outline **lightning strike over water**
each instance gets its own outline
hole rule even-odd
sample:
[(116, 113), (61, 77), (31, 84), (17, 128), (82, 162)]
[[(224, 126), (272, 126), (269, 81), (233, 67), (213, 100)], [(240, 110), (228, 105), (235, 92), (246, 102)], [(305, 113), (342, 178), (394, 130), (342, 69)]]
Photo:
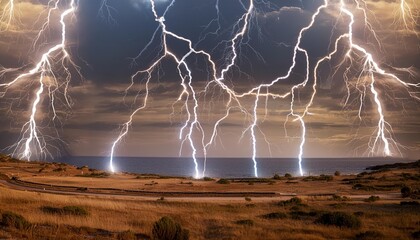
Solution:
[[(209, 87), (214, 82), (229, 95), (229, 100), (226, 105), (227, 113), (214, 124), (211, 139), (206, 145), (202, 144), (204, 156), (206, 160), (207, 149), (213, 142), (220, 123), (229, 116), (232, 101), (236, 102), (243, 112), (252, 115), (252, 121), (247, 129), (242, 133), (249, 131), (252, 139), (252, 158), (254, 165), (254, 176), (258, 178), (257, 157), (257, 143), (255, 130), (258, 124), (258, 106), (260, 97), (284, 98), (291, 97), (289, 116), (300, 123), (301, 129), (301, 142), (299, 146), (298, 161), (300, 175), (304, 174), (302, 164), (306, 139), (306, 131), (305, 116), (309, 114), (309, 110), (316, 96), (318, 79), (317, 72), (322, 63), (329, 61), (339, 50), (339, 42), (346, 38), (348, 42), (348, 50), (341, 65), (346, 64), (346, 59), (352, 63), (357, 60), (352, 55), (356, 55), (365, 59), (357, 82), (361, 84), (364, 73), (371, 80), (362, 87), (369, 88), (374, 98), (379, 118), (377, 125), (376, 135), (369, 145), (370, 155), (376, 155), (376, 151), (379, 147), (379, 141), (383, 142), (383, 155), (391, 156), (390, 142), (394, 143), (396, 151), (399, 145), (392, 137), (391, 127), (385, 120), (383, 109), (379, 94), (375, 86), (375, 73), (390, 78), (407, 87), (419, 87), (419, 83), (413, 84), (402, 80), (395, 75), (380, 68), (371, 53), (359, 44), (354, 43), (353, 32), (353, 26), (356, 20), (353, 11), (362, 11), (364, 17), (363, 21), (365, 26), (374, 36), (377, 42), (381, 44), (367, 17), (366, 9), (361, 6), (366, 6), (366, 2), (352, 1), (346, 2), (342, 0), (339, 3), (340, 16), (347, 15), (349, 19), (348, 30), (337, 38), (334, 45), (335, 49), (326, 56), (320, 58), (316, 63), (312, 73), (309, 53), (301, 45), (304, 34), (313, 27), (322, 11), (333, 6), (333, 1), (325, 0), (312, 16), (310, 23), (300, 30), (293, 52), (292, 63), (286, 75), (278, 77), (268, 84), (262, 84), (244, 93), (238, 93), (224, 83), (226, 75), (235, 64), (239, 54), (237, 48), (248, 31), (252, 16), (255, 12), (253, 0), (249, 1), (249, 6), (246, 11), (235, 24), (239, 30), (235, 33), (228, 46), (230, 58), (225, 67), (217, 74), (217, 67), (210, 54), (201, 50), (197, 50), (192, 47), (192, 41), (167, 30), (165, 23), (165, 15), (175, 3), (175, 0), (170, 3), (161, 17), (158, 16), (155, 6), (155, 2), (151, 0), (153, 14), (162, 29), (164, 55), (155, 62), (147, 71), (149, 73), (147, 83), (150, 79), (150, 71), (166, 56), (172, 57), (178, 63), (179, 76), (182, 81), (183, 90), (177, 101), (180, 101), (186, 94), (185, 107), (188, 115), (187, 120), (180, 131), (180, 139), (183, 139), (185, 128), (190, 127), (182, 143), (189, 141), (195, 166), (195, 177), (197, 178), (205, 176), (205, 160), (202, 175), (199, 175), (196, 153), (196, 144), (192, 136), (195, 126), (205, 137), (199, 121), (197, 96), (191, 84), (192, 80), (191, 71), (185, 60), (192, 53), (205, 55), (212, 67), (212, 80), (206, 85), (206, 91)], [(289, 79), (296, 65), (298, 54), (305, 54), (306, 74), (304, 80), (300, 83), (291, 87), (290, 91), (281, 95), (272, 93), (269, 89), (282, 80)], [(311, 75), (313, 75), (312, 93), (309, 101), (301, 114), (295, 112), (295, 92), (306, 87)], [(166, 39), (168, 35), (189, 44), (189, 52), (178, 59), (176, 55), (168, 50)], [(416, 23), (411, 10), (405, 1), (401, 1), (401, 9), (405, 27), (409, 26), (406, 21), (408, 15), (409, 21)], [(255, 98), (252, 114), (242, 107), (240, 99), (247, 96), (254, 96)], [(210, 34), (217, 34), (220, 29), (220, 18), (219, 1), (216, 2), (217, 17), (207, 25), (206, 30), (215, 21), (218, 26), (217, 30), (204, 35), (203, 39)], [(115, 146), (128, 131), (127, 127), (132, 124), (132, 114), (130, 120), (124, 126), (124, 130), (113, 144), (111, 152), (111, 169), (113, 169), (112, 162)], [(188, 82), (186, 86), (180, 65), (184, 66), (187, 73)], [(190, 94), (194, 100), (194, 106), (191, 114), (188, 105)], [(346, 82), (349, 78), (345, 71), (343, 78)], [(349, 5), (356, 5), (355, 10), (348, 9)], [(261, 88), (267, 88), (267, 93), (261, 93)], [(143, 106), (132, 113), (134, 114), (145, 107)], [(361, 110), (364, 102), (360, 102)], [(366, 95), (366, 89), (361, 94)]]
[[(166, 1), (136, 1), (150, 14), (157, 25), (151, 37), (132, 60), (131, 65), (134, 69), (153, 49), (156, 54), (146, 67), (135, 71), (125, 92), (126, 97), (140, 79), (144, 86), (134, 99), (135, 106), (121, 126), (119, 134), (112, 142), (109, 152), (109, 168), (112, 173), (117, 171), (116, 163), (117, 148), (128, 135), (136, 116), (150, 107), (151, 84), (159, 81), (159, 72), (168, 60), (176, 65), (176, 78), (180, 91), (172, 105), (173, 110), (181, 104), (183, 120), (178, 132), (179, 156), (187, 150), (193, 163), (194, 178), (206, 177), (206, 165), (210, 147), (214, 145), (224, 122), (238, 114), (242, 115), (244, 125), (240, 139), (249, 138), (253, 175), (258, 178), (258, 157), (264, 146), (258, 141), (262, 137), (269, 150), (272, 143), (267, 137), (261, 127), (268, 116), (270, 100), (286, 108), (280, 109), (285, 115), (278, 114), (274, 117), (284, 117), (283, 125), (286, 139), (300, 142), (296, 148), (297, 166), (300, 175), (305, 176), (304, 161), (311, 131), (311, 119), (317, 117), (315, 105), (320, 97), (321, 82), (333, 78), (333, 84), (343, 84), (346, 92), (343, 97), (343, 108), (357, 105), (357, 115), (359, 123), (374, 122), (368, 126), (374, 128), (366, 138), (370, 139), (364, 146), (366, 156), (402, 156), (401, 145), (397, 140), (387, 114), (387, 89), (392, 87), (402, 91), (415, 101), (419, 101), (418, 89), (420, 84), (415, 78), (416, 69), (408, 67), (394, 67), (384, 63), (376, 50), (382, 53), (386, 47), (382, 42), (384, 29), (377, 30), (381, 18), (370, 7), (372, 3), (365, 0), (322, 0), (311, 12), (301, 7), (278, 7), (269, 1), (261, 0), (236, 1), (241, 13), (226, 16), (223, 10), (224, 1), (214, 0), (215, 17), (205, 23), (199, 36), (193, 38), (177, 32), (177, 28), (173, 27), (173, 15), (179, 14), (176, 7), (181, 1), (172, 0)], [(35, 86), (35, 92), (26, 94), (31, 95), (29, 119), (22, 127), (20, 140), (10, 148), (17, 157), (29, 160), (53, 155), (47, 150), (52, 147), (47, 140), (54, 137), (43, 134), (39, 121), (46, 116), (54, 123), (58, 117), (57, 106), (71, 108), (72, 104), (68, 94), (75, 71), (80, 78), (81, 71), (68, 49), (68, 24), (71, 16), (77, 17), (78, 5), (84, 0), (50, 0), (46, 6), (46, 20), (36, 35), (32, 48), (41, 56), (32, 67), (10, 68), (0, 68), (0, 97), (4, 98), (10, 93), (25, 86)], [(291, 13), (309, 14), (306, 22), (300, 26), (291, 42), (281, 42), (276, 44), (289, 51), (290, 55), (286, 65), (281, 66), (286, 71), (264, 80), (249, 75), (243, 67), (246, 52), (252, 52), (262, 63), (266, 61), (256, 46), (251, 46), (256, 34), (264, 45), (259, 20), (268, 16), (268, 9), (278, 14), (285, 10)], [(400, 0), (395, 6), (394, 24), (402, 33), (415, 35), (418, 42), (419, 10), (414, 1)], [(311, 36), (326, 19), (334, 23), (329, 31), (330, 39), (327, 50), (316, 54), (308, 45)], [(15, 11), (17, 0), (2, 2), (2, 12), (0, 18), (0, 33), (6, 32), (13, 28), (18, 28)], [(110, 0), (100, 0), (98, 15), (114, 28), (120, 27), (117, 18), (118, 10)], [(221, 112), (211, 123), (206, 124), (204, 110), (208, 101), (213, 102), (217, 95), (223, 97)], [(57, 18), (60, 29), (60, 41), (53, 46), (41, 40)], [(198, 64), (191, 59), (199, 59), (205, 61), (206, 82), (195, 76)], [(41, 112), (44, 99), (48, 99), (51, 114)], [(244, 85), (242, 75), (252, 79), (252, 84)], [(218, 39), (218, 43), (211, 47), (206, 46), (211, 39)], [(172, 46), (173, 41), (187, 49), (182, 51)], [(288, 134), (291, 123), (295, 127), (293, 137)], [(371, 108), (375, 110), (370, 114), (365, 112)], [(202, 100), (209, 96), (211, 100)], [(229, 18), (229, 24), (224, 23)]]

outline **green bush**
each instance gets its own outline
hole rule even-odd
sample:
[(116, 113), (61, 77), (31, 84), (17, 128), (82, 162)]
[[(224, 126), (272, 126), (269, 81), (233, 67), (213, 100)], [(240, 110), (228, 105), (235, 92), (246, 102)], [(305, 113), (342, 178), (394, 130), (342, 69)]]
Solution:
[(278, 212), (271, 212), (273, 213), (269, 213), (261, 216), (262, 218), (269, 219), (282, 219), (287, 218), (287, 214), (286, 213)]
[(12, 212), (6, 212), (2, 214), (2, 217), (1, 224), (7, 227), (13, 227), (20, 230), (27, 229), (32, 225), (22, 216), (18, 214), (16, 214)]
[(341, 172), (339, 171), (335, 171), (334, 176), (340, 176), (341, 174)]
[(254, 225), (254, 221), (250, 219), (245, 219), (243, 220), (239, 220), (235, 222), (236, 224), (241, 225), (252, 226)]
[(286, 173), (284, 176), (284, 177), (289, 178), (293, 177), (292, 176), (290, 173)]
[(356, 235), (355, 238), (357, 240), (370, 240), (383, 239), (385, 237), (381, 232), (375, 231), (365, 231), (367, 232), (363, 232)]
[(186, 229), (182, 228), (180, 224), (173, 220), (172, 218), (165, 216), (160, 219), (154, 223), (153, 227), (152, 232), (153, 239), (158, 240), (188, 240), (189, 238), (189, 231)]
[(220, 184), (230, 184), (230, 181), (226, 179), (222, 178), (218, 180), (217, 183)]
[(214, 179), (210, 177), (204, 177), (203, 180), (206, 181), (214, 181)]
[(411, 195), (412, 189), (410, 187), (406, 186), (405, 186), (401, 188), (401, 196), (404, 198), (410, 197)]
[(360, 228), (361, 224), (361, 222), (358, 217), (346, 213), (340, 212), (328, 212), (330, 213), (325, 213), (320, 216), (320, 217), (314, 222), (318, 224), (329, 225), (333, 225), (339, 227), (356, 228)]

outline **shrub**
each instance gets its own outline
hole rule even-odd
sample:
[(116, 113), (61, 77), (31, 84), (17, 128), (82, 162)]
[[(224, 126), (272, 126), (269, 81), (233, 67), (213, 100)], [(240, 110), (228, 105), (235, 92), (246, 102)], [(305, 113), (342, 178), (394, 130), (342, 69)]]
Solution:
[(110, 176), (111, 174), (106, 172), (102, 172), (98, 173), (92, 172), (94, 173), (88, 173), (80, 175), (75, 175), (78, 177), (84, 177), (99, 178), (106, 178)]
[(401, 201), (400, 204), (402, 206), (419, 206), (420, 204), (418, 201)]
[(315, 211), (305, 212), (307, 211), (296, 210), (294, 210), (290, 212), (290, 214), (293, 220), (294, 219), (301, 220), (313, 217), (316, 217), (319, 213)]
[(41, 207), (41, 211), (42, 211), (49, 214), (71, 215), (82, 216), (86, 216), (89, 214), (87, 210), (85, 208), (78, 206), (66, 206), (62, 208), (58, 208), (49, 206), (45, 206)]
[(278, 174), (274, 174), (273, 179), (277, 180), (281, 180), (283, 178)]
[(340, 227), (354, 228), (358, 228), (361, 226), (361, 222), (358, 217), (346, 213), (340, 212), (328, 212), (330, 213), (325, 213), (320, 216), (315, 222), (315, 223), (319, 224), (328, 225), (332, 225)]
[(42, 206), (41, 209), (42, 212), (50, 214), (63, 214), (63, 210), (61, 208), (57, 208), (49, 206)]
[(281, 201), (277, 204), (280, 206), (298, 205), (303, 205), (301, 199), (297, 197), (293, 197), (289, 200)]
[(370, 240), (383, 239), (384, 237), (384, 236), (381, 232), (375, 231), (365, 231), (367, 232), (363, 232), (356, 235), (355, 238), (357, 240)]
[(63, 210), (64, 214), (75, 215), (81, 216), (85, 216), (88, 215), (88, 211), (84, 208), (79, 206), (66, 206), (62, 208), (64, 209)]
[(245, 197), (245, 200), (249, 202), (253, 200), (249, 197)]
[(57, 172), (66, 171), (66, 168), (59, 167), (55, 169), (54, 168), (53, 172)]
[(401, 188), (401, 196), (404, 198), (410, 197), (412, 190), (410, 187), (406, 186), (405, 186)]
[(271, 212), (273, 213), (269, 213), (261, 216), (262, 218), (269, 219), (282, 219), (287, 218), (287, 214), (280, 212)]
[(222, 178), (218, 180), (217, 183), (220, 184), (230, 184), (230, 181), (226, 179)]
[(235, 222), (236, 224), (241, 225), (252, 226), (254, 225), (254, 221), (250, 219), (245, 219), (243, 220), (239, 220)]
[(381, 198), (378, 196), (371, 196), (363, 201), (368, 202), (374, 202), (379, 200)]
[(286, 173), (284, 176), (284, 177), (289, 178), (293, 177), (292, 176), (290, 173)]
[(318, 176), (309, 176), (302, 179), (304, 181), (331, 181), (333, 180), (333, 176), (329, 175), (320, 174), (322, 175)]
[(12, 212), (6, 212), (2, 214), (2, 219), (1, 224), (7, 227), (13, 227), (20, 230), (27, 229), (32, 225), (22, 216), (18, 214), (16, 214)]
[(334, 174), (334, 176), (340, 176), (341, 174), (341, 172), (339, 171), (335, 171)]
[(206, 181), (214, 181), (214, 179), (210, 177), (204, 177), (203, 180)]
[(175, 221), (172, 218), (165, 216), (160, 219), (154, 223), (153, 227), (152, 232), (153, 239), (158, 240), (188, 240), (189, 238), (189, 231), (186, 229), (182, 228), (180, 224)]
[(349, 201), (350, 199), (348, 197), (344, 196), (342, 196), (334, 194), (331, 199), (331, 200), (340, 201)]
[(333, 180), (333, 176), (331, 175), (326, 175), (322, 174), (319, 176), (319, 180), (332, 181)]

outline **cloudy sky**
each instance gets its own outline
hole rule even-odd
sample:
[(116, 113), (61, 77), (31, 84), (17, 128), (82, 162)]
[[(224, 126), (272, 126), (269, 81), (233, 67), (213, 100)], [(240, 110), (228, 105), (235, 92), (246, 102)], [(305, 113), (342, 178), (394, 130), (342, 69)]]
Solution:
[[(134, 110), (144, 103), (146, 74), (137, 75), (130, 90), (131, 76), (138, 71), (146, 69), (162, 55), (162, 30), (154, 18), (150, 3), (145, 0), (108, 0), (104, 6), (101, 0), (79, 0), (75, 14), (67, 19), (67, 49), (78, 68), (71, 68), (72, 77), (68, 93), (72, 106), (67, 108), (63, 90), (54, 93), (55, 104), (51, 104), (51, 95), (44, 95), (36, 118), (39, 128), (52, 152), (58, 147), (63, 153), (81, 156), (109, 156), (111, 144), (118, 136), (122, 125)], [(368, 88), (365, 95), (358, 91), (369, 85), (369, 80), (362, 73), (363, 54), (352, 54), (353, 61), (343, 61), (348, 42), (342, 41), (335, 56), (319, 68), (317, 94), (305, 120), (307, 129), (304, 157), (344, 157), (367, 156), (376, 136), (379, 117), (373, 95)], [(246, 34), (237, 45), (238, 57), (236, 64), (226, 75), (225, 84), (238, 93), (246, 92), (260, 84), (270, 82), (277, 77), (285, 75), (292, 63), (293, 49), (301, 29), (309, 24), (312, 16), (323, 1), (280, 1), (256, 1)], [(187, 120), (185, 95), (177, 101), (183, 89), (175, 61), (168, 56), (152, 71), (147, 107), (135, 115), (129, 134), (117, 145), (116, 156), (191, 156), (189, 144), (178, 139), (180, 130)], [(420, 83), (419, 6), (412, 5), (413, 16), (406, 25), (399, 10), (399, 1), (368, 0), (364, 7), (370, 24), (365, 26), (363, 11), (357, 10), (355, 2), (347, 1), (356, 18), (354, 25), (354, 41), (370, 52), (381, 67), (409, 83)], [(243, 21), (236, 24), (249, 6), (249, 1), (223, 1), (207, 0), (179, 0), (166, 12), (165, 21), (168, 30), (192, 41), (194, 48), (210, 53), (218, 71), (226, 67), (233, 55), (229, 43), (243, 25)], [(61, 37), (59, 17), (71, 1), (62, 1), (58, 6), (59, 10), (51, 12), (50, 24), (44, 28), (44, 22), (53, 4), (47, 5), (48, 1), (16, 0), (15, 13), (9, 26), (7, 16), (0, 19), (0, 68), (16, 70), (0, 75), (1, 83), (8, 82), (19, 74), (29, 70), (39, 61), (43, 53), (59, 42)], [(420, 90), (405, 87), (389, 78), (376, 74), (375, 79), (387, 123), (385, 132), (395, 156), (418, 158), (420, 151), (420, 102), (412, 97)], [(278, 99), (259, 97), (256, 136), (259, 157), (294, 157), (298, 155), (301, 132), (300, 123), (289, 117), (291, 98)], [(192, 71), (192, 85), (197, 93), (198, 111), (202, 132), (194, 127), (193, 138), (200, 157), (203, 153), (199, 146), (209, 141), (215, 123), (226, 114), (229, 95), (215, 84), (206, 85), (212, 80), (209, 62), (201, 55), (191, 55), (186, 60)], [(248, 157), (252, 155), (252, 139), (249, 127), (254, 120), (250, 114), (254, 110), (255, 96), (241, 98), (242, 109), (236, 104), (231, 104), (230, 115), (220, 123), (217, 137), (207, 154), (213, 157)], [(0, 148), (6, 148), (20, 139), (22, 126), (28, 121), (37, 83), (36, 76), (25, 79), (25, 83), (9, 88), (0, 101)], [(333, 50), (335, 39), (347, 31), (350, 19), (340, 12), (335, 1), (315, 19), (314, 26), (303, 35), (301, 46), (309, 53), (310, 67), (312, 72), (317, 61)], [(297, 64), (289, 78), (281, 81), (269, 89), (270, 93), (281, 94), (289, 92), (292, 86), (303, 81), (306, 74), (305, 57), (301, 52), (296, 59)], [(295, 110), (300, 115), (310, 99), (314, 79), (311, 73), (308, 85), (295, 91)], [(167, 43), (171, 52), (181, 57), (188, 52), (188, 44), (174, 38), (168, 38)], [(57, 79), (64, 82), (65, 76), (58, 53), (51, 58)], [(158, 14), (162, 15), (170, 1), (156, 1)], [(383, 144), (380, 140), (371, 154), (380, 156), (383, 151)], [(1, 9), (6, 13), (8, 1), (0, 1)], [(344, 75), (346, 71), (350, 88), (349, 93), (346, 87)], [(186, 103), (191, 112), (194, 102), (190, 98)], [(57, 117), (53, 118), (52, 106), (56, 109)], [(409, 68), (411, 75), (401, 68)]]

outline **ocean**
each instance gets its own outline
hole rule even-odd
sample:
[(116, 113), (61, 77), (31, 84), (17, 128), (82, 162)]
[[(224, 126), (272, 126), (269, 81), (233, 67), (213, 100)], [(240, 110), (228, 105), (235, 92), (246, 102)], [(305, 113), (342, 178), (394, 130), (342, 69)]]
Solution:
[[(118, 172), (129, 172), (146, 174), (156, 174), (170, 176), (195, 176), (194, 161), (190, 158), (147, 157), (114, 157), (114, 166)], [(365, 167), (400, 162), (409, 162), (414, 160), (396, 158), (311, 158), (303, 160), (302, 164), (304, 175), (334, 174), (335, 171), (339, 171), (343, 174), (356, 174), (365, 171)], [(220, 178), (239, 178), (254, 177), (254, 169), (252, 159), (248, 158), (208, 158), (206, 168), (206, 176)], [(259, 177), (271, 177), (276, 173), (282, 175), (289, 173), (295, 176), (299, 175), (298, 159), (289, 158), (259, 158), (257, 162), (258, 173)], [(73, 156), (60, 159), (59, 161), (77, 166), (82, 166), (86, 165), (90, 168), (105, 170), (109, 170), (109, 157), (93, 157)], [(200, 175), (202, 172), (203, 159), (198, 159)]]

